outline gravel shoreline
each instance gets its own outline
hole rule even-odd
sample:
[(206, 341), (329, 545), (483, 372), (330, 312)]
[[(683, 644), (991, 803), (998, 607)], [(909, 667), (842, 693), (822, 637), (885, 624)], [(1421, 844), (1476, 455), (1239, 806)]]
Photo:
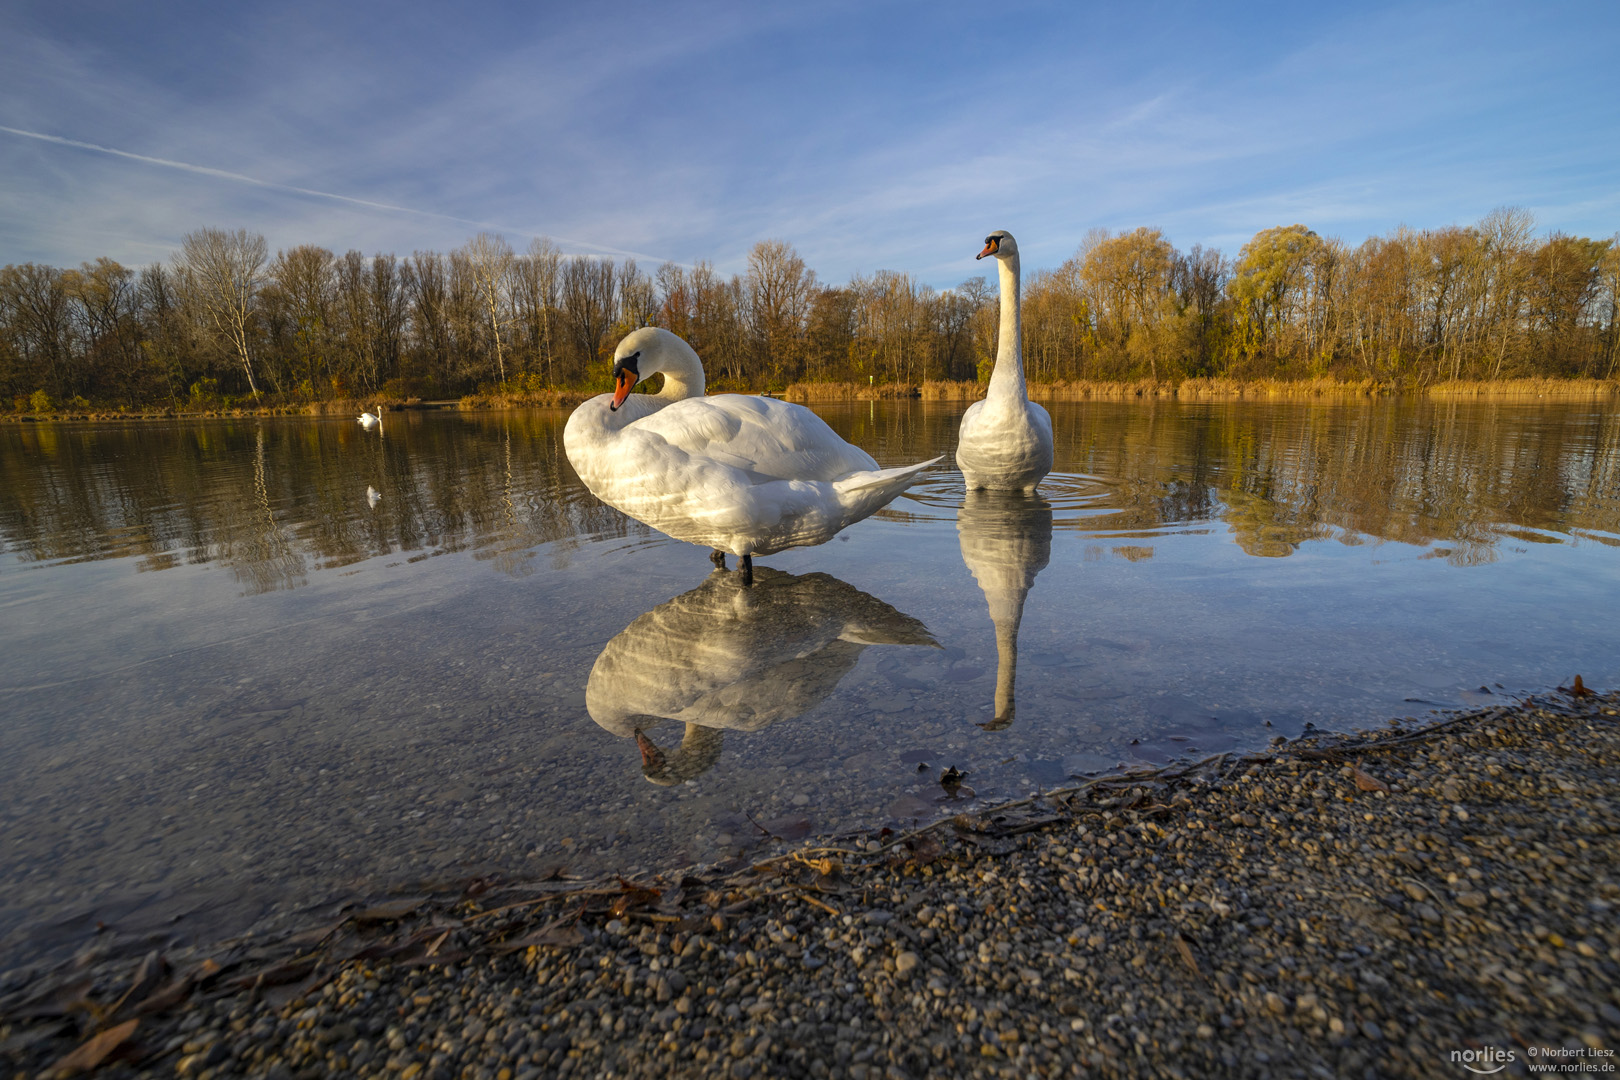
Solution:
[(1598, 1075), (1615, 1072), (1620, 1034), (1620, 861), (1614, 781), (1620, 761), (1620, 694), (1563, 693), (1450, 716), (1432, 728), (1306, 738), (1178, 769), (1113, 777), (1000, 808), (967, 802), (958, 817), (913, 834), (860, 836), (739, 868), (698, 867), (643, 881), (499, 883), (458, 902), (401, 901), (279, 942), (245, 941), (148, 957), (140, 969), (94, 959), (0, 996), (0, 1063), (15, 1077), (68, 1075), (95, 1061), (102, 1076), (270, 1077), (383, 1076), (509, 1080), (562, 1076), (921, 1078), (927, 1076), (1464, 1076), (1458, 1056), (1519, 1076), (1550, 1050)]

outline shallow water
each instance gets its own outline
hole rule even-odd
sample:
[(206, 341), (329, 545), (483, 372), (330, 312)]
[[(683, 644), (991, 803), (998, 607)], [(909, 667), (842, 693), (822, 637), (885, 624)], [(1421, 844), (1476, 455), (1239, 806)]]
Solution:
[[(4, 425), (0, 444), (0, 969), (83, 946), (104, 923), (134, 940), (230, 933), (350, 896), (441, 886), (481, 874), (587, 873), (722, 858), (756, 842), (758, 822), (785, 836), (915, 820), (942, 812), (938, 770), (955, 764), (979, 798), (1003, 798), (1117, 767), (1260, 744), (1306, 726), (1353, 728), (1555, 685), (1580, 672), (1592, 686), (1620, 683), (1613, 614), (1620, 606), (1620, 422), (1590, 406), (1084, 404), (1054, 407), (1058, 464), (1036, 499), (964, 496), (959, 474), (941, 465), (888, 509), (822, 546), (765, 558), (752, 591), (711, 570), (706, 551), (665, 539), (599, 504), (580, 487), (560, 448), (564, 414), (393, 414), (380, 437), (347, 420), (249, 420), (127, 425)], [(892, 466), (952, 451), (959, 406), (863, 403), (817, 409), (844, 435)], [(646, 771), (633, 732), (640, 725), (651, 740)]]

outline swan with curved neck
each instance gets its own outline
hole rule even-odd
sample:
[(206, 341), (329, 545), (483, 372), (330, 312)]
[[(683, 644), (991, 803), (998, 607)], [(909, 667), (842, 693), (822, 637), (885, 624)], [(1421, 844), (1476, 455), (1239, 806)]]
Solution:
[[(614, 356), (614, 392), (586, 400), (570, 417), (564, 431), (565, 452), (586, 487), (603, 502), (677, 539), (714, 548), (719, 563), (728, 552), (741, 558), (745, 576), (752, 573), (752, 556), (823, 543), (848, 526), (872, 514), (902, 492), (930, 462), (882, 470), (868, 453), (844, 441), (808, 408), (776, 399), (736, 394), (706, 396), (702, 362), (688, 344), (665, 329), (650, 327), (634, 331), (619, 343)], [(665, 383), (657, 394), (631, 394), (635, 384), (659, 372)]]
[[(586, 711), (597, 724), (614, 735), (635, 737), (645, 778), (656, 784), (672, 784), (696, 777), (719, 761), (724, 731), (756, 731), (807, 712), (829, 697), (871, 644), (939, 646), (922, 623), (846, 583), (822, 573), (795, 575), (761, 566), (757, 583), (748, 588), (732, 574), (713, 572), (701, 585), (644, 613), (608, 642), (592, 666), (585, 690)], [(661, 747), (649, 732), (667, 720), (681, 726), (681, 741)]]
[(1053, 466), (1053, 441), (1051, 419), (1045, 408), (1028, 400), (1021, 350), (1020, 266), (1016, 240), (1003, 229), (990, 234), (977, 258), (994, 257), (998, 265), (1000, 292), (1000, 321), (996, 361), (984, 399), (967, 408), (960, 426), (957, 461), (969, 489), (1033, 491)]

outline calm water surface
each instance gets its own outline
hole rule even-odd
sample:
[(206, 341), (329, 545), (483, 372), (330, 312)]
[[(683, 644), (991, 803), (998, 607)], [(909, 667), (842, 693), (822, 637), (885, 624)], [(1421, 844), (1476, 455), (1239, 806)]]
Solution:
[[(964, 496), (959, 473), (936, 467), (909, 494), (826, 545), (765, 558), (754, 590), (712, 571), (705, 551), (663, 538), (600, 504), (580, 487), (561, 450), (562, 413), (393, 415), (380, 438), (348, 420), (249, 420), (120, 426), (0, 425), (0, 970), (83, 947), (103, 922), (130, 943), (278, 925), (354, 896), (442, 887), (478, 874), (586, 873), (726, 858), (755, 843), (754, 819), (791, 836), (939, 814), (938, 769), (955, 764), (980, 799), (1009, 797), (1099, 771), (1242, 747), (1315, 726), (1355, 728), (1552, 686), (1578, 672), (1596, 686), (1620, 684), (1613, 611), (1620, 610), (1620, 422), (1592, 406), (1108, 404), (1056, 406), (1057, 466), (1036, 499)], [(889, 466), (952, 452), (960, 409), (949, 404), (860, 404), (819, 410), (845, 436)]]

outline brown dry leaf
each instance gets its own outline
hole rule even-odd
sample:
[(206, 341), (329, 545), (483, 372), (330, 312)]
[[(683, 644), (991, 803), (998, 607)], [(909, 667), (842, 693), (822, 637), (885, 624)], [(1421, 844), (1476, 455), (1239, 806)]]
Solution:
[(140, 1020), (132, 1019), (94, 1036), (55, 1063), (50, 1071), (54, 1073), (64, 1071), (87, 1071), (96, 1067), (127, 1041), (137, 1028)]
[(620, 877), (622, 893), (610, 906), (609, 913), (611, 917), (620, 917), (637, 908), (644, 907), (658, 900), (662, 891), (652, 888), (638, 886)]
[(133, 1011), (138, 1015), (146, 1015), (167, 1010), (183, 1002), (191, 993), (194, 983), (190, 977), (183, 977), (155, 991), (138, 1004)]
[(238, 988), (279, 986), (295, 982), (306, 977), (316, 966), (311, 962), (289, 962), (274, 966), (258, 973), (245, 975), (231, 983)]
[(371, 922), (396, 921), (416, 912), (425, 903), (425, 898), (418, 897), (385, 903), (362, 910), (353, 916), (354, 921), (361, 924)]
[(811, 821), (805, 816), (787, 816), (767, 820), (759, 826), (775, 838), (789, 841), (801, 839), (809, 835), (814, 830)]
[(1366, 792), (1388, 792), (1392, 789), (1388, 784), (1369, 774), (1358, 766), (1354, 770), (1353, 775), (1356, 786), (1359, 790)]
[(1196, 958), (1187, 940), (1178, 933), (1172, 939), (1180, 958), (1194, 975), (1202, 974)]
[(500, 944), (496, 950), (500, 952), (511, 952), (535, 946), (543, 946), (563, 948), (576, 947), (584, 942), (584, 932), (566, 916), (554, 921), (535, 933)]
[(919, 866), (926, 866), (937, 860), (945, 854), (945, 848), (934, 836), (924, 834), (911, 843), (910, 861)]

